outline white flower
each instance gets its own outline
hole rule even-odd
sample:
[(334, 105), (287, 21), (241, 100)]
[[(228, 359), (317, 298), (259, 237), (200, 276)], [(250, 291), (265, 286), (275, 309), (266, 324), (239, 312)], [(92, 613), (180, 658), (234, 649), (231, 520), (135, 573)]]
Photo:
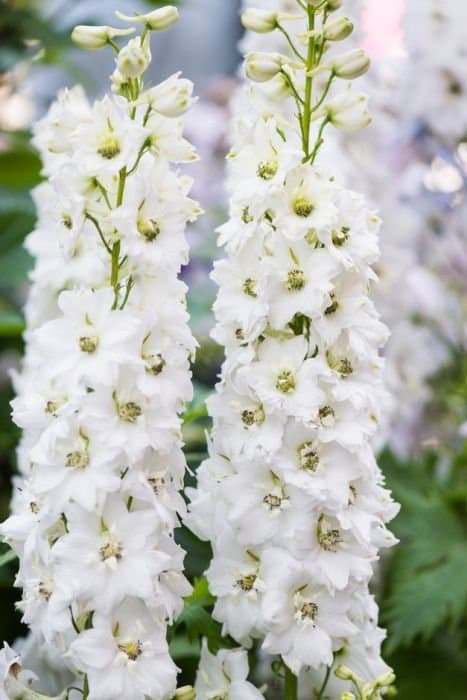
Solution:
[(311, 666), (315, 668), (333, 663), (334, 640), (356, 634), (357, 630), (348, 617), (349, 597), (338, 593), (330, 594), (324, 587), (317, 585), (310, 570), (289, 556), (285, 550), (272, 548), (262, 557), (262, 568), (266, 589), (263, 600), (264, 617), (269, 629), (264, 642), (264, 648), (271, 653), (280, 653), (291, 670), (298, 675), (303, 666)]
[(93, 628), (85, 631), (72, 643), (69, 653), (70, 658), (87, 673), (90, 687), (90, 700), (115, 700), (118, 696), (130, 700), (143, 700), (147, 697), (165, 698), (175, 687), (176, 669), (168, 654), (167, 642), (160, 628), (149, 622), (148, 611), (139, 599), (129, 599), (109, 615), (97, 613), (93, 621)]
[(260, 700), (264, 695), (247, 680), (248, 672), (248, 661), (246, 652), (242, 649), (226, 650), (220, 650), (216, 656), (210, 653), (205, 639), (203, 645), (200, 664), (195, 685), (196, 700), (210, 700), (218, 697), (227, 700)]

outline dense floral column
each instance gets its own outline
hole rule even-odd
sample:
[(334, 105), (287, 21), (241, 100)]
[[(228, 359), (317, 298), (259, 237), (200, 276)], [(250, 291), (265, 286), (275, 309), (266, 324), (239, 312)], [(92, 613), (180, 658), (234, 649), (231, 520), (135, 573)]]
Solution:
[(296, 1), (284, 8), (248, 9), (242, 18), (247, 29), (260, 34), (280, 31), (290, 47), (289, 54), (252, 52), (246, 56), (245, 71), (248, 80), (234, 122), (234, 145), (229, 157), (230, 220), (220, 229), (220, 241), (228, 255), (215, 266), (213, 277), (220, 287), (215, 307), (217, 322), (214, 336), (225, 348), (226, 357), (216, 393), (208, 403), (213, 422), (209, 459), (199, 468), (197, 489), (192, 491), (188, 523), (202, 539), (211, 540), (214, 556), (207, 574), (212, 593), (218, 597), (213, 616), (223, 624), (224, 633), (246, 647), (260, 637), (263, 650), (284, 660), (285, 698), (297, 698), (297, 675), (310, 676), (316, 698), (375, 700), (388, 692), (394, 677), (379, 655), (384, 634), (377, 626), (377, 605), (367, 589), (380, 548), (395, 543), (385, 526), (398, 510), (385, 488), (371, 445), (387, 400), (382, 378), (383, 364), (379, 352), (388, 335), (368, 295), (377, 277), (372, 267), (378, 261), (378, 217), (366, 208), (362, 196), (339, 185), (340, 172), (333, 172), (320, 156), (328, 124), (350, 132), (370, 123), (365, 97), (347, 87), (336, 94), (335, 83), (356, 78), (366, 71), (370, 61), (360, 49), (339, 55), (332, 47), (353, 32), (351, 20), (334, 15), (341, 1)]
[(196, 345), (188, 326), (184, 285), (177, 277), (188, 256), (184, 227), (200, 213), (197, 204), (188, 196), (192, 182), (171, 164), (196, 159), (194, 149), (183, 137), (183, 114), (192, 104), (192, 84), (176, 75), (146, 90), (142, 79), (151, 59), (150, 32), (169, 28), (179, 15), (172, 6), (143, 15), (119, 18), (143, 30), (120, 50), (115, 41), (136, 28), (77, 27), (72, 35), (78, 45), (93, 50), (110, 44), (116, 51), (116, 69), (111, 78), (113, 94), (90, 105), (80, 87), (62, 93), (35, 131), (35, 142), (43, 158), (46, 180), (35, 190), (39, 221), (26, 245), (36, 260), (27, 310), (26, 354), (13, 405), (14, 421), (23, 429), (13, 513), (0, 530), (21, 558), (17, 584), (24, 589), (20, 607), (40, 649), (64, 661), (77, 676), (83, 697), (92, 700), (166, 700), (175, 694), (177, 671), (166, 642), (167, 627), (179, 613), (190, 587), (183, 574), (184, 554), (172, 536), (185, 504), (180, 495), (185, 469), (179, 414), (192, 393), (188, 360)]

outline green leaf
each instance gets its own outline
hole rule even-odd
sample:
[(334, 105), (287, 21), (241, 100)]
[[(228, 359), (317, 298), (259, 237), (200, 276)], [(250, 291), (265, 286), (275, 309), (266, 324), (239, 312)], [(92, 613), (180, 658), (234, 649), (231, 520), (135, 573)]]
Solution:
[(15, 188), (31, 188), (40, 182), (40, 178), (41, 162), (37, 154), (28, 148), (19, 148), (12, 150), (7, 150), (0, 153), (0, 186)]
[(12, 312), (10, 313), (0, 313), (0, 337), (13, 337), (20, 336), (24, 330), (25, 326), (24, 319), (18, 314)]
[(217, 651), (222, 645), (222, 639), (221, 626), (212, 618), (211, 609), (216, 599), (210, 594), (207, 582), (205, 578), (195, 580), (194, 588), (192, 594), (186, 598), (184, 608), (176, 623), (176, 627), (184, 626), (189, 641), (194, 642), (199, 641), (202, 637), (207, 637), (209, 648), (213, 651)]
[(8, 550), (8, 551), (1, 555), (0, 556), (0, 569), (4, 566), (17, 559), (17, 554), (11, 549)]
[(418, 637), (427, 640), (445, 622), (459, 623), (467, 606), (467, 549), (464, 544), (448, 550), (446, 559), (441, 561), (431, 569), (423, 570), (408, 577), (409, 572), (402, 570), (399, 566), (395, 573), (395, 580), (389, 602), (387, 618), (390, 629), (389, 651), (408, 644)]
[(391, 561), (389, 572), (388, 595), (383, 609), (389, 629), (389, 651), (408, 644), (419, 638), (427, 640), (442, 626), (448, 624), (454, 627), (460, 623), (467, 610), (467, 548), (465, 542), (464, 523), (459, 513), (445, 498), (444, 486), (438, 482), (431, 458), (422, 461), (403, 465), (387, 464), (388, 480), (402, 506), (401, 514), (395, 521), (394, 529), (401, 541)]

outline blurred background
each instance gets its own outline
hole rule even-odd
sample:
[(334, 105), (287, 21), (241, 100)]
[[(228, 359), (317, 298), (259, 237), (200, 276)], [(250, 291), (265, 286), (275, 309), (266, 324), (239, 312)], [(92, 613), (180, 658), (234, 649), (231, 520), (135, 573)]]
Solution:
[[(373, 55), (373, 70), (360, 86), (371, 95), (375, 123), (356, 139), (335, 139), (342, 176), (365, 193), (385, 219), (382, 238), (383, 259), (377, 270), (382, 280), (374, 291), (380, 311), (393, 332), (387, 351), (387, 377), (395, 402), (380, 442), (380, 462), (403, 509), (394, 526), (402, 544), (382, 565), (376, 586), (388, 635), (386, 655), (398, 675), (399, 697), (403, 700), (464, 700), (467, 696), (467, 269), (467, 6), (464, 0), (347, 0), (351, 13), (361, 21), (356, 41)], [(110, 52), (87, 54), (72, 48), (69, 34), (75, 23), (112, 24), (116, 8), (128, 13), (157, 6), (159, 2), (95, 0), (0, 0), (0, 518), (7, 516), (18, 435), (9, 418), (10, 370), (18, 365), (22, 350), (22, 309), (31, 261), (21, 245), (25, 236), (34, 226), (35, 213), (30, 191), (40, 180), (40, 163), (29, 142), (31, 123), (45, 112), (59, 88), (79, 82), (96, 97), (106, 90), (113, 59)], [(188, 169), (195, 180), (195, 194), (207, 213), (189, 233), (194, 257), (184, 274), (190, 286), (190, 310), (200, 349), (194, 369), (196, 392), (193, 415), (215, 383), (223, 353), (208, 337), (213, 322), (210, 310), (215, 290), (208, 277), (213, 258), (218, 256), (214, 230), (225, 219), (226, 197), (222, 186), (224, 158), (228, 148), (229, 98), (235, 90), (240, 56), (237, 46), (242, 34), (239, 18), (240, 0), (183, 0), (181, 23), (153, 42), (153, 81), (179, 70), (195, 82), (199, 101), (188, 120), (188, 136), (200, 151), (201, 161)], [(24, 633), (14, 606), (19, 594), (13, 587), (16, 565), (6, 546), (0, 544), (0, 638), (11, 642)], [(198, 634), (206, 620), (198, 609), (198, 618), (179, 624), (171, 646), (187, 682), (192, 682), (198, 648)], [(209, 548), (181, 529), (179, 539), (191, 551), (186, 564), (192, 578), (202, 574), (209, 557)], [(204, 418), (186, 426), (187, 458), (194, 469), (205, 455)]]

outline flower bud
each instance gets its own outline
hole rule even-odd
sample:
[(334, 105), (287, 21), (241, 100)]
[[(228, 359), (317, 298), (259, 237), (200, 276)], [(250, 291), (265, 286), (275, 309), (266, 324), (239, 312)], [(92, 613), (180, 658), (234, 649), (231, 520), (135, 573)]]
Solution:
[(324, 38), (328, 41), (340, 41), (345, 39), (353, 32), (354, 26), (348, 17), (340, 17), (329, 21), (328, 21), (324, 27)]
[(177, 117), (182, 115), (191, 107), (195, 100), (192, 97), (193, 87), (193, 83), (186, 79), (179, 78), (180, 73), (176, 73), (155, 87), (147, 91), (142, 97), (143, 100), (151, 105), (155, 111), (167, 117)]
[(176, 690), (173, 700), (195, 700), (196, 695), (194, 690), (192, 686), (184, 686)]
[(129, 41), (127, 45), (120, 50), (117, 59), (117, 68), (120, 74), (124, 78), (136, 78), (142, 75), (146, 70), (151, 60), (151, 55), (149, 47), (145, 42), (142, 46), (140, 38), (136, 38)]
[(355, 94), (350, 90), (338, 95), (326, 103), (323, 109), (327, 116), (329, 122), (333, 124), (338, 129), (348, 132), (352, 132), (366, 127), (371, 123), (372, 119), (368, 109), (368, 97), (363, 94)]
[(343, 0), (327, 0), (327, 9), (329, 12), (333, 12), (341, 8), (342, 4), (343, 4)]
[(347, 667), (343, 665), (341, 665), (336, 668), (335, 673), (336, 677), (340, 679), (345, 681), (352, 680), (355, 678), (354, 673)]
[(272, 53), (252, 52), (247, 55), (245, 61), (245, 69), (247, 77), (251, 80), (257, 82), (265, 82), (270, 80), (276, 76), (281, 70), (282, 66), (287, 62), (287, 58), (277, 53)]
[(356, 700), (356, 696), (351, 692), (345, 691), (341, 696), (341, 700)]
[(120, 20), (140, 23), (145, 25), (150, 31), (164, 31), (174, 25), (179, 20), (179, 14), (176, 7), (168, 5), (143, 15), (139, 14), (132, 16), (128, 16), (118, 11), (115, 13)]
[(336, 76), (345, 79), (355, 79), (367, 72), (370, 66), (370, 59), (364, 50), (360, 49), (356, 49), (351, 51), (336, 58), (330, 66)]
[(268, 33), (273, 31), (277, 28), (278, 20), (278, 13), (270, 11), (252, 8), (250, 8), (243, 13), (241, 19), (243, 25), (247, 30), (258, 33)]
[(390, 686), (395, 682), (396, 678), (395, 674), (391, 671), (387, 671), (387, 672), (378, 677), (376, 681), (378, 686), (381, 687), (385, 687)]
[(81, 48), (92, 50), (97, 50), (106, 46), (112, 38), (119, 36), (124, 36), (135, 32), (134, 28), (122, 29), (115, 28), (108, 26), (98, 26), (78, 25), (73, 30), (71, 36), (73, 42)]

